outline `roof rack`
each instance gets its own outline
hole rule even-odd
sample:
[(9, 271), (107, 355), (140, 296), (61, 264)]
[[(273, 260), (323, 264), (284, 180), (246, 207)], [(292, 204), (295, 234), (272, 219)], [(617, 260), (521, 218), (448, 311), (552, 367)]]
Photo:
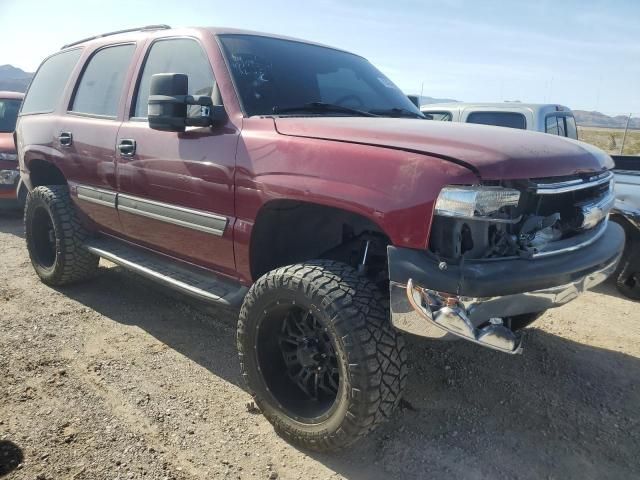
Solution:
[(156, 25), (149, 25), (141, 27), (125, 29), (116, 31), (109, 32), (90, 37), (85, 38), (62, 46), (61, 50), (63, 49), (83, 43), (92, 40), (99, 38), (120, 34), (125, 33), (140, 31), (159, 30), (172, 28), (168, 25), (164, 24), (158, 24)]

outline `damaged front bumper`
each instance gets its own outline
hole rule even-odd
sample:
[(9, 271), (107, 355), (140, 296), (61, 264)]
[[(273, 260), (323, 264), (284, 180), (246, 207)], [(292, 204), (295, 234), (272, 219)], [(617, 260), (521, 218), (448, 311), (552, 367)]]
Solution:
[(506, 320), (519, 315), (532, 314), (563, 305), (576, 298), (579, 294), (603, 281), (615, 270), (624, 248), (624, 230), (611, 221), (599, 239), (585, 247), (555, 256), (530, 259), (515, 258), (482, 260), (469, 260), (457, 265), (449, 265), (440, 261), (428, 252), (389, 246), (390, 302), (392, 324), (396, 329), (423, 337), (435, 338), (458, 337), (507, 353), (519, 353), (521, 349), (521, 336), (508, 327)]

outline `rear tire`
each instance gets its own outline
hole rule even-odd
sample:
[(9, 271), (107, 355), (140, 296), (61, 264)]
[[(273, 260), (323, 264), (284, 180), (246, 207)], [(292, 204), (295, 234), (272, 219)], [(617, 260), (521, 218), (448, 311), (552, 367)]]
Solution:
[(331, 451), (347, 446), (372, 430), (389, 417), (399, 403), (407, 375), (406, 355), (403, 337), (391, 327), (383, 297), (374, 285), (347, 265), (335, 261), (317, 260), (274, 270), (261, 277), (248, 292), (240, 313), (237, 338), (242, 374), (257, 405), (279, 434), (292, 443), (315, 451)]
[(91, 234), (80, 221), (66, 186), (38, 186), (28, 195), (24, 215), (26, 244), (32, 264), (37, 274), (44, 283), (54, 286), (59, 286), (87, 279), (94, 275), (98, 269), (99, 258), (86, 250), (82, 244)]

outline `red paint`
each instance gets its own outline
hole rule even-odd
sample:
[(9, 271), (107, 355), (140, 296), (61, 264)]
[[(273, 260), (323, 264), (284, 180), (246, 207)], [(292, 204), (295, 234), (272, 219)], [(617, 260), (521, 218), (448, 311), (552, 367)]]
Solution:
[[(29, 166), (37, 158), (58, 165), (72, 187), (83, 184), (224, 216), (230, 220), (224, 235), (220, 237), (79, 201), (80, 208), (96, 222), (97, 228), (174, 257), (238, 278), (244, 284), (251, 284), (249, 245), (253, 226), (263, 206), (272, 200), (291, 199), (336, 207), (362, 215), (377, 224), (398, 247), (423, 248), (427, 246), (434, 203), (442, 187), (448, 184), (472, 184), (487, 180), (561, 176), (613, 167), (609, 157), (595, 148), (553, 136), (508, 129), (407, 119), (371, 118), (298, 118), (244, 117), (215, 35), (229, 30), (185, 29), (126, 34), (88, 42), (58, 109), (52, 114), (23, 116), (18, 123), (19, 153), (25, 181), (30, 189)], [(186, 36), (197, 39), (208, 56), (229, 117), (224, 127), (191, 129), (182, 134), (150, 130), (147, 123), (130, 119), (131, 101), (146, 50), (155, 38)], [(80, 117), (65, 112), (82, 64), (97, 47), (131, 40), (138, 45), (127, 79), (117, 120)], [(116, 152), (116, 145), (119, 139), (136, 139), (137, 151), (133, 158), (123, 158)], [(70, 130), (74, 136), (74, 148), (63, 149), (56, 140), (60, 131)]]

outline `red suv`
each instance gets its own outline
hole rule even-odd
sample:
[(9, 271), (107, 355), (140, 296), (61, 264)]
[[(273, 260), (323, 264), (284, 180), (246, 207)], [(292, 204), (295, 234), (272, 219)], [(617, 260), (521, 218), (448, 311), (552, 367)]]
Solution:
[(583, 143), (549, 135), (487, 126), (428, 121), (389, 79), (361, 56), (309, 42), (238, 30), (155, 26), (95, 37), (66, 46), (42, 63), (27, 93), (18, 122), (17, 139), (22, 177), (30, 191), (25, 214), (27, 245), (34, 268), (45, 284), (62, 285), (91, 278), (101, 256), (154, 280), (210, 302), (240, 308), (237, 341), (243, 377), (262, 412), (288, 440), (316, 450), (332, 450), (349, 444), (389, 417), (398, 403), (408, 374), (402, 332), (434, 338), (459, 338), (509, 354), (521, 351), (521, 331), (547, 309), (564, 304), (614, 271), (625, 240), (621, 228), (606, 219), (613, 200), (610, 156)]
[(4, 91), (0, 91), (0, 209), (9, 208), (23, 207), (26, 196), (26, 189), (19, 181), (20, 177), (18, 165), (18, 160), (13, 135), (16, 124), (19, 109), (24, 95), (18, 92)]

